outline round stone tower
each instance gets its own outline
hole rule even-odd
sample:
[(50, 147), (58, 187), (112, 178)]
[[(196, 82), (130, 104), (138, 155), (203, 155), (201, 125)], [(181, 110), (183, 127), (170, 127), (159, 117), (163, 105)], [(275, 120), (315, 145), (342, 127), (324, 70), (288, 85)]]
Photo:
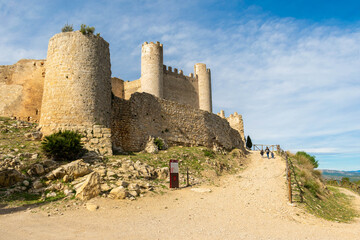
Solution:
[(163, 98), (163, 45), (158, 42), (156, 43), (150, 42), (150, 43), (146, 42), (142, 45), (141, 60), (141, 91), (144, 92), (149, 93), (159, 98)]
[(194, 72), (198, 79), (198, 87), (199, 105), (199, 109), (204, 110), (211, 112), (212, 112), (212, 104), (211, 83), (211, 74), (210, 69), (206, 69), (206, 64), (201, 63), (197, 63), (194, 67)]
[(111, 71), (109, 45), (103, 38), (91, 34), (85, 35), (78, 31), (74, 32), (66, 32), (57, 34), (50, 39), (48, 47), (47, 58), (46, 73), (42, 103), (40, 123), (41, 131), (46, 135), (60, 129), (81, 130), (85, 131), (92, 128), (95, 125), (102, 128), (110, 128), (111, 106)]

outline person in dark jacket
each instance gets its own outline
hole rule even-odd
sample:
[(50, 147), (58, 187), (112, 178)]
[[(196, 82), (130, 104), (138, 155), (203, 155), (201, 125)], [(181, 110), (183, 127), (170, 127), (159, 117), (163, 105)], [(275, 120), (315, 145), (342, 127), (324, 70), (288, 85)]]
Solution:
[(269, 159), (269, 155), (270, 151), (268, 147), (266, 147), (265, 151), (267, 155), (268, 160)]

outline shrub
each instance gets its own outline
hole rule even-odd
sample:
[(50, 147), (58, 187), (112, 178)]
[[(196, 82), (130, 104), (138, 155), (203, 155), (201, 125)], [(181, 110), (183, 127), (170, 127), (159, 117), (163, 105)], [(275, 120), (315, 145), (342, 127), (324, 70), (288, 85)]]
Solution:
[[(85, 35), (94, 34), (95, 28), (93, 27), (88, 26), (84, 24), (81, 24), (80, 31), (82, 33)], [(99, 36), (101, 35), (99, 34), (98, 34)]]
[(299, 152), (297, 152), (295, 156), (297, 158), (303, 157), (307, 159), (313, 166), (314, 168), (318, 168), (319, 165), (317, 159), (316, 161), (315, 156), (310, 155), (305, 152), (301, 151)]
[(73, 30), (73, 25), (65, 24), (66, 25), (62, 28), (62, 32), (72, 32)]
[(159, 138), (155, 138), (154, 140), (154, 144), (158, 147), (159, 150), (163, 150), (165, 146), (164, 147), (164, 143), (163, 140)]
[(55, 160), (69, 160), (67, 161), (75, 160), (82, 151), (83, 147), (81, 141), (82, 135), (77, 132), (68, 130), (62, 131), (61, 130), (58, 132), (45, 137), (41, 144), (42, 144), (42, 149), (44, 153), (47, 157), (51, 157)]

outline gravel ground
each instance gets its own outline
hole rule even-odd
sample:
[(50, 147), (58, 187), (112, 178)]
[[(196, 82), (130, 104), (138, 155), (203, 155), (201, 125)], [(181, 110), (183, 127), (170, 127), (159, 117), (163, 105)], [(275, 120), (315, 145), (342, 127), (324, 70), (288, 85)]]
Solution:
[[(258, 152), (250, 153), (251, 161), (246, 169), (237, 175), (233, 175), (222, 177), (219, 186), (199, 186), (204, 190), (211, 189), (211, 192), (193, 191), (189, 188), (171, 191), (163, 195), (142, 198), (135, 201), (118, 201), (101, 198), (90, 200), (94, 204), (100, 208), (92, 212), (83, 207), (64, 212), (63, 215), (47, 215), (46, 211), (36, 210), (19, 211), (10, 214), (0, 209), (0, 239), (6, 240), (11, 239), (49, 239), (53, 240), (60, 239), (282, 239), (286, 240), (293, 239), (359, 239), (360, 233), (360, 220), (350, 224), (329, 222), (315, 217), (294, 206), (288, 204), (287, 200), (285, 180), (285, 162), (279, 158), (273, 159), (261, 158)], [(360, 197), (356, 196), (355, 203), (360, 207)]]

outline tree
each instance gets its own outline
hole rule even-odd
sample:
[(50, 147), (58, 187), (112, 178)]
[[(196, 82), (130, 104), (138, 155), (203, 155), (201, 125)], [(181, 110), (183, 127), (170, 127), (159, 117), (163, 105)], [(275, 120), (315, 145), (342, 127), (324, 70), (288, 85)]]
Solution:
[(247, 136), (246, 145), (247, 148), (250, 149), (252, 148), (252, 142), (250, 136)]

